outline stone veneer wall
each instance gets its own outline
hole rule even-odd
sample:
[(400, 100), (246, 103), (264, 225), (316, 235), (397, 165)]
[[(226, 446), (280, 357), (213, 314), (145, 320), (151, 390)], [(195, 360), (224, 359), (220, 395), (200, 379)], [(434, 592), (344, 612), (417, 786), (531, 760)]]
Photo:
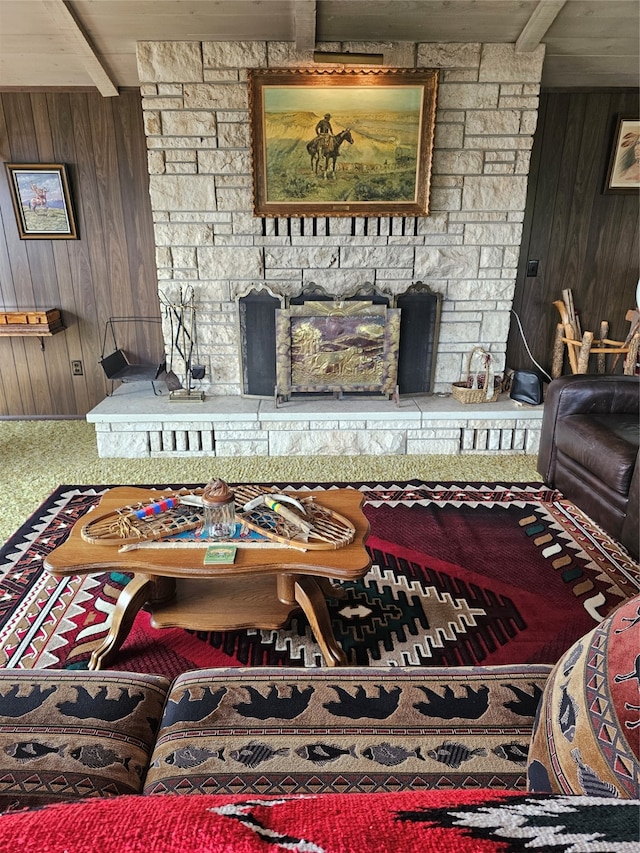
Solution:
[[(147, 145), (159, 288), (171, 300), (176, 300), (181, 289), (193, 285), (198, 310), (199, 361), (209, 367), (204, 389), (215, 396), (242, 394), (236, 299), (254, 287), (266, 287), (277, 294), (295, 294), (312, 281), (339, 297), (366, 281), (397, 294), (419, 279), (444, 295), (434, 391), (445, 392), (464, 373), (467, 354), (478, 343), (493, 352), (496, 371), (503, 368), (520, 245), (532, 140), (536, 124), (544, 48), (518, 55), (512, 44), (322, 45), (326, 49), (384, 51), (388, 65), (440, 69), (430, 211), (427, 217), (263, 219), (252, 214), (247, 68), (312, 67), (312, 53), (296, 53), (293, 43), (242, 42), (139, 42), (137, 51)], [(169, 350), (169, 328), (164, 335)]]

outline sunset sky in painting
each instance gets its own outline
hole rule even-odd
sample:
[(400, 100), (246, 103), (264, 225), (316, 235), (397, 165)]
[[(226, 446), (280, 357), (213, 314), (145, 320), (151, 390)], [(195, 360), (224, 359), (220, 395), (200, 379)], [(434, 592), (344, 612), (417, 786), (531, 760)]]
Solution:
[(264, 108), (266, 112), (276, 112), (301, 110), (322, 113), (334, 111), (351, 111), (355, 110), (371, 112), (386, 111), (419, 111), (422, 101), (422, 86), (374, 86), (370, 88), (365, 86), (343, 87), (316, 87), (288, 85), (284, 87), (266, 86), (263, 91), (264, 97)]

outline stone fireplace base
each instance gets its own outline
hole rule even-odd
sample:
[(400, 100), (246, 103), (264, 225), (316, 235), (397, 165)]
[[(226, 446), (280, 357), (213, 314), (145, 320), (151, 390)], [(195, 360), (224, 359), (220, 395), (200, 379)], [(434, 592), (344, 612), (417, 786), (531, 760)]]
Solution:
[(209, 396), (203, 401), (171, 402), (166, 386), (157, 384), (162, 394), (155, 396), (150, 382), (124, 384), (87, 414), (87, 421), (95, 424), (98, 453), (101, 458), (192, 457), (359, 455), (461, 454), (468, 453), (497, 454), (536, 454), (538, 449), (543, 406), (521, 406), (502, 394), (496, 403), (472, 405), (459, 403), (450, 396), (401, 397), (399, 406), (383, 398), (298, 398), (276, 407), (273, 400), (238, 397)]

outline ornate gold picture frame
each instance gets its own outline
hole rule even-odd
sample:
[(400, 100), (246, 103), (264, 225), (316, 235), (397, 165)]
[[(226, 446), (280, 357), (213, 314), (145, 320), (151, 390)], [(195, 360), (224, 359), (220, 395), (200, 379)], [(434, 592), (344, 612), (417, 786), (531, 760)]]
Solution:
[(428, 215), (438, 71), (425, 69), (325, 70), (250, 70), (249, 75), (251, 142), (255, 215), (266, 216), (391, 216)]

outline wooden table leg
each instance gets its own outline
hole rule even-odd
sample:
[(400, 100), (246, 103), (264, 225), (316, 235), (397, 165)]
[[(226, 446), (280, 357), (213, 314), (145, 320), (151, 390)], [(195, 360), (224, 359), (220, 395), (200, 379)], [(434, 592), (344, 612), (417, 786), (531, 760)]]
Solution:
[(295, 585), (295, 598), (307, 617), (316, 640), (321, 648), (327, 666), (343, 666), (347, 664), (346, 655), (336, 640), (331, 624), (325, 596), (316, 579), (307, 575), (297, 575)]
[(295, 588), (296, 575), (280, 573), (276, 578), (276, 586), (278, 599), (282, 604), (292, 605), (296, 603)]
[(114, 659), (132, 627), (136, 615), (151, 595), (154, 589), (154, 578), (148, 575), (136, 574), (123, 589), (120, 594), (111, 618), (111, 622), (107, 636), (100, 646), (93, 651), (88, 668), (92, 670), (98, 670), (110, 664)]
[(320, 588), (323, 592), (326, 598), (343, 599), (347, 597), (347, 592), (344, 588), (333, 583), (330, 578), (322, 576), (316, 576), (316, 580)]

